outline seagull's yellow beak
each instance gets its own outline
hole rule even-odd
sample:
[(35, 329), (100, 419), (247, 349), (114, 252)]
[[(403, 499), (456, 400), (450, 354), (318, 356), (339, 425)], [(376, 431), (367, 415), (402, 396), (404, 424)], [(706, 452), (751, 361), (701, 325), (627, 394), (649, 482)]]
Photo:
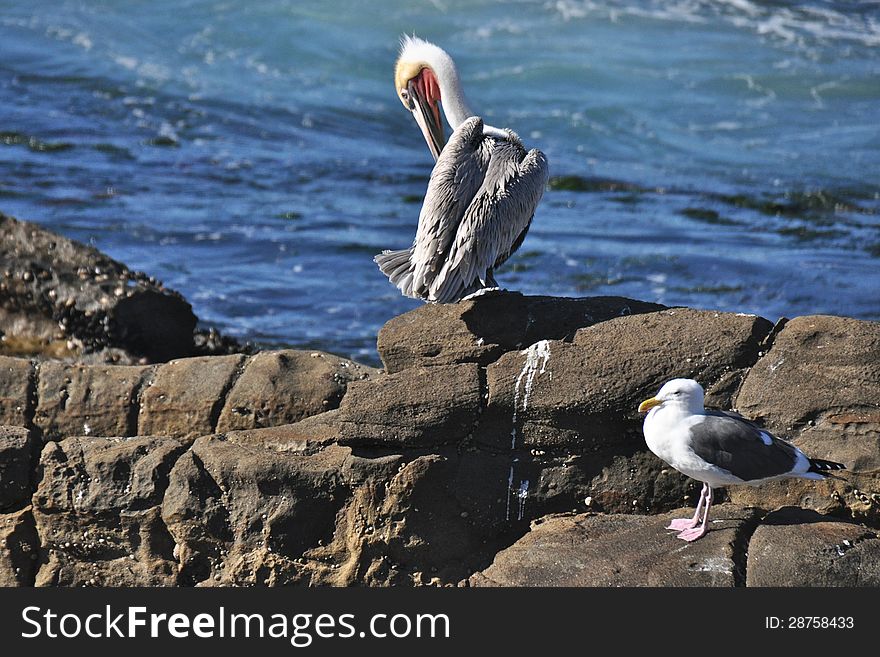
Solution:
[(641, 413), (646, 412), (653, 408), (662, 404), (663, 402), (655, 397), (653, 397), (644, 401), (640, 404), (638, 408), (638, 412)]

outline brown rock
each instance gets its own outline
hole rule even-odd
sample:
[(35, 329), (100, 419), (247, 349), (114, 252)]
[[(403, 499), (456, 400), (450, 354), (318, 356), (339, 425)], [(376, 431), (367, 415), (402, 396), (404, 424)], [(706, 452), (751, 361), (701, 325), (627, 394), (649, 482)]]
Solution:
[[(628, 450), (613, 450), (551, 458), (543, 463), (540, 475), (530, 480), (541, 484), (532, 492), (535, 508), (528, 517), (534, 518), (545, 513), (579, 510), (613, 513), (654, 513), (675, 509), (685, 502), (699, 498), (700, 485), (680, 474), (645, 449), (642, 442), (637, 442)], [(517, 472), (527, 471), (529, 456), (522, 456), (517, 466)]]
[(799, 317), (788, 322), (776, 337), (771, 348), (753, 367), (736, 400), (740, 412), (753, 418), (767, 418), (777, 430), (805, 427), (812, 421), (818, 425), (836, 418), (846, 425), (847, 415), (859, 423), (872, 423), (880, 427), (880, 369), (876, 366), (880, 361), (880, 323), (838, 317), (818, 315)]
[(0, 509), (15, 507), (23, 503), (30, 497), (31, 491), (30, 487), (32, 452), (34, 447), (30, 431), (21, 427), (0, 426)]
[[(510, 531), (511, 523), (505, 520), (504, 492), (508, 483), (498, 468), (498, 459), (471, 453), (461, 456), (450, 450), (439, 454), (426, 454), (407, 461), (402, 459), (395, 474), (374, 479), (374, 484), (357, 490), (348, 517), (353, 519), (351, 534), (361, 537), (361, 549), (352, 551), (360, 556), (360, 565), (372, 556), (364, 575), (365, 583), (394, 583), (425, 584), (433, 581), (448, 585), (458, 581), (480, 564), (485, 564), (503, 543), (499, 535)], [(369, 463), (353, 461), (352, 468), (370, 467)]]
[(840, 490), (847, 486), (830, 480), (820, 481), (791, 478), (764, 483), (758, 486), (731, 486), (727, 488), (728, 499), (737, 504), (761, 509), (768, 511), (789, 506), (797, 506), (816, 511), (823, 514), (841, 513), (846, 506), (846, 494), (842, 494)]
[(53, 233), (35, 224), (19, 221), (0, 212), (0, 259), (4, 264), (0, 277), (0, 330), (19, 340), (34, 340), (48, 343), (53, 340), (74, 338), (92, 351), (107, 347), (119, 347), (155, 361), (190, 355), (195, 351), (193, 336), (196, 320), (190, 305), (179, 295), (141, 273), (131, 272), (123, 265), (93, 248)]
[(577, 329), (620, 316), (661, 310), (664, 306), (620, 297), (560, 298), (522, 295), (513, 291), (490, 294), (454, 304), (428, 304), (390, 320), (379, 332), (377, 347), (387, 372), (392, 373), (416, 366), (445, 365), (467, 362), (487, 365), (507, 351), (524, 348), (542, 339), (562, 339), (574, 333)]
[(177, 586), (177, 566), (173, 556), (173, 543), (159, 515), (159, 508), (153, 507), (142, 511), (120, 513), (114, 528), (109, 518), (102, 518), (88, 530), (84, 530), (85, 524), (79, 527), (81, 533), (70, 536), (76, 541), (54, 542), (43, 546), (44, 560), (37, 574), (35, 583), (37, 587), (60, 586), (91, 586), (114, 587), (147, 586)]
[(788, 508), (768, 515), (754, 533), (749, 544), (746, 581), (748, 586), (880, 586), (880, 538), (877, 531), (861, 525), (828, 518), (807, 510)]
[[(871, 331), (823, 323), (809, 339), (795, 319), (779, 333), (769, 354), (759, 361), (770, 323), (750, 316), (677, 309), (613, 318), (519, 352), (511, 341), (577, 325), (587, 299), (552, 303), (504, 293), (421, 313), (426, 322), (449, 316), (454, 338), (432, 358), (401, 326), (398, 372), (383, 375), (328, 354), (291, 351), (176, 361), (153, 369), (42, 364), (35, 380), (29, 361), (0, 362), (0, 410), (34, 422), (51, 438), (98, 426), (106, 433), (160, 432), (165, 438), (71, 438), (45, 446), (29, 535), (29, 512), (14, 520), (19, 548), (0, 551), (0, 583), (13, 558), (41, 538), (39, 571), (18, 571), (15, 582), (42, 584), (326, 585), (453, 584), (472, 574), (473, 585), (744, 585), (747, 540), (758, 519), (745, 503), (764, 509), (783, 503), (877, 520), (880, 434), (876, 426), (872, 350), (845, 342), (843, 330), (855, 330), (856, 343), (870, 345)], [(811, 456), (845, 461), (852, 471), (836, 482), (785, 481), (754, 488), (732, 486), (730, 496), (739, 503), (714, 507), (712, 532), (695, 544), (685, 544), (662, 530), (670, 516), (639, 516), (694, 502), (699, 487), (645, 451), (637, 404), (674, 376), (691, 376), (708, 387), (710, 403), (729, 409), (735, 397), (758, 400), (752, 410), (778, 433), (779, 418), (794, 418), (790, 437)], [(787, 542), (799, 543), (790, 563), (819, 562), (828, 581), (873, 582), (876, 537), (869, 528), (853, 537), (827, 518), (799, 518), (796, 536), (776, 534), (793, 526), (765, 525), (769, 556)], [(3, 463), (14, 464), (12, 506), (25, 502), (30, 471), (20, 429), (6, 435), (0, 428), (0, 509), (3, 503)], [(759, 380), (739, 393), (776, 350), (798, 366), (781, 384)], [(871, 390), (832, 391), (833, 406), (824, 410), (810, 385), (824, 376), (835, 385), (852, 378)], [(848, 360), (811, 360), (809, 348), (833, 337)], [(751, 576), (791, 583), (799, 577), (766, 560)], [(511, 546), (534, 518), (571, 510), (607, 513), (548, 518)], [(825, 561), (830, 535), (847, 555)], [(813, 549), (816, 527), (832, 524)], [(521, 327), (513, 320), (514, 310), (527, 318)], [(767, 392), (769, 384), (791, 389)]]
[(215, 429), (226, 396), (246, 360), (242, 355), (229, 355), (192, 358), (171, 361), (159, 367), (151, 384), (142, 391), (140, 411), (138, 418), (138, 433), (145, 435), (159, 435), (188, 437), (192, 438), (212, 433)]
[(229, 394), (219, 418), (217, 432), (290, 424), (306, 417), (337, 408), (349, 382), (368, 378), (376, 373), (375, 369), (323, 352), (284, 350), (261, 352), (250, 359)]
[(352, 383), (340, 406), (338, 420), (341, 433), (340, 444), (356, 446), (371, 445), (390, 445), (412, 447), (426, 447), (460, 442), (470, 435), (478, 419), (481, 407), (481, 392), (478, 366), (472, 362), (455, 365), (411, 368), (398, 373), (379, 377), (369, 381)]
[(713, 526), (706, 536), (694, 543), (684, 543), (671, 531), (663, 530), (672, 518), (691, 516), (693, 510), (685, 509), (659, 516), (645, 516), (609, 514), (552, 517), (533, 525), (531, 531), (510, 547), (498, 553), (490, 567), (469, 579), (472, 586), (702, 586), (731, 587), (739, 584), (744, 574), (737, 556), (755, 519), (751, 511), (730, 505), (713, 507)]
[(237, 444), (259, 445), (264, 448), (282, 452), (307, 452), (312, 453), (339, 440), (340, 432), (339, 424), (336, 420), (339, 413), (337, 409), (307, 417), (296, 423), (263, 428), (239, 430), (225, 433), (225, 438)]
[[(471, 517), (476, 517), (495, 535), (524, 530), (529, 521), (551, 513), (590, 511), (621, 513), (653, 513), (679, 507), (683, 502), (696, 500), (699, 494), (699, 486), (670, 468), (651, 454), (634, 448), (627, 452), (568, 453), (564, 451), (520, 450), (509, 453), (493, 453), (471, 448), (456, 459), (457, 473), (452, 495), (458, 498), (460, 490), (470, 490), (470, 482), (479, 482), (479, 488), (461, 496), (461, 502)], [(481, 508), (470, 508), (465, 501), (472, 497), (480, 500)]]
[(739, 411), (761, 423), (781, 437), (789, 439), (810, 456), (844, 463), (848, 469), (840, 478), (817, 482), (791, 479), (754, 489), (739, 487), (731, 488), (731, 499), (740, 504), (750, 504), (770, 509), (796, 504), (825, 513), (846, 511), (856, 517), (874, 521), (880, 514), (880, 369), (880, 323), (828, 316), (807, 316), (790, 320), (776, 337), (772, 347), (751, 369), (736, 400)]
[(30, 507), (13, 512), (0, 515), (0, 587), (29, 586), (33, 584), (34, 574), (36, 567), (37, 551), (39, 544)]
[[(198, 439), (174, 467), (162, 507), (162, 516), (177, 545), (182, 581), (189, 584), (275, 584), (308, 583), (313, 576), (307, 553), (332, 540), (338, 514), (349, 494), (341, 470), (349, 450), (335, 446), (312, 453), (294, 448), (285, 449), (277, 431), (266, 429)], [(319, 570), (333, 571), (332, 565), (319, 562)], [(259, 434), (270, 432), (273, 437), (267, 440)]]
[(760, 343), (773, 327), (766, 320), (752, 316), (685, 309), (676, 309), (618, 318), (577, 331), (572, 344), (558, 341), (538, 342), (522, 352), (508, 353), (487, 368), (489, 397), (487, 410), (476, 439), (493, 447), (516, 446), (557, 448), (562, 447), (597, 449), (632, 439), (640, 433), (641, 418), (636, 412), (639, 402), (655, 393), (664, 382), (675, 377), (697, 378), (712, 395), (715, 382), (723, 382), (724, 389), (729, 389), (730, 374), (743, 372), (756, 359)]
[(29, 409), (29, 404), (34, 394), (34, 365), (30, 360), (0, 356), (0, 424), (16, 426), (28, 426), (33, 409)]
[(203, 585), (362, 584), (376, 585), (425, 583), (434, 578), (452, 584), (488, 561), (512, 526), (504, 520), (508, 458), (447, 449), (440, 453), (420, 452), (400, 454), (315, 444), (304, 425), (317, 423), (323, 414), (291, 426), (233, 432), (225, 436), (201, 437), (174, 467), (163, 505), (163, 518), (178, 545), (183, 583)]
[(144, 366), (91, 366), (50, 361), (40, 363), (38, 370), (37, 404), (33, 423), (41, 430), (44, 441), (61, 439), (73, 435), (120, 436), (131, 436), (137, 434), (137, 394), (152, 372), (151, 368)]
[(47, 444), (40, 457), (43, 475), (33, 499), (35, 520), (44, 559), (36, 579), (37, 585), (99, 585), (112, 586), (135, 585), (174, 585), (177, 580), (177, 564), (173, 554), (174, 544), (159, 515), (159, 507), (164, 495), (172, 465), (187, 448), (188, 442), (174, 438), (142, 437), (128, 439), (77, 437)]

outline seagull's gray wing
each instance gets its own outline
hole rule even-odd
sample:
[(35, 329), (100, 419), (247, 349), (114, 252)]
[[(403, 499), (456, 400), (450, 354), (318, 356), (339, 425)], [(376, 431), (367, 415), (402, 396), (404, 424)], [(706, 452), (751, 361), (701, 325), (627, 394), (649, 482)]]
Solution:
[(447, 259), (463, 217), (483, 183), (489, 161), (489, 144), (483, 134), (483, 121), (478, 117), (470, 117), (456, 129), (443, 149), (432, 172), (421, 211), (411, 256), (412, 272), (412, 288), (415, 295), (422, 298), (433, 299), (437, 276)]
[(779, 439), (750, 421), (735, 413), (720, 411), (707, 411), (702, 420), (692, 425), (689, 430), (689, 442), (695, 454), (707, 462), (726, 470), (743, 481), (753, 481), (790, 473), (797, 463), (800, 452), (792, 445)]
[(441, 302), (454, 301), (477, 282), (485, 286), (492, 269), (504, 262), (523, 240), (545, 188), (548, 177), (548, 164), (542, 152), (533, 149), (527, 153), (516, 135), (510, 131), (508, 139), (484, 137), (491, 146), (489, 161), (481, 185), (474, 195), (458, 227), (448, 255), (431, 288), (432, 297)]

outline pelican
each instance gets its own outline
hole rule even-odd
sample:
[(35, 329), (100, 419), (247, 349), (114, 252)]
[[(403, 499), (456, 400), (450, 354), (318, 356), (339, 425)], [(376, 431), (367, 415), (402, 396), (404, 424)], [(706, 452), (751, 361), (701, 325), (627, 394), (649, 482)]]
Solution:
[[(455, 63), (443, 49), (422, 39), (404, 36), (395, 69), (395, 87), (401, 103), (413, 114), (436, 161), (421, 210), (414, 242), (409, 249), (384, 252), (374, 258), (380, 269), (406, 296), (431, 302), (452, 303), (483, 289), (497, 287), (493, 272), (518, 249), (525, 237), (549, 177), (545, 154), (535, 149), (527, 151), (514, 131), (485, 125), (466, 100)], [(440, 114), (441, 108), (453, 132), (447, 144)]]

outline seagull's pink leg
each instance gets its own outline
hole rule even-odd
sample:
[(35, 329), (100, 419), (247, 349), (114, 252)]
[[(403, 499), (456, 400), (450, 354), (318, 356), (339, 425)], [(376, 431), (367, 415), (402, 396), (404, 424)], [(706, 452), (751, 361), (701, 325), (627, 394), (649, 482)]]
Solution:
[(689, 542), (697, 540), (706, 534), (708, 530), (707, 526), (709, 514), (713, 499), (712, 488), (707, 486), (708, 492), (706, 499), (706, 506), (703, 521), (700, 527), (695, 527), (684, 531), (677, 535), (678, 538)]
[(694, 528), (699, 523), (701, 511), (707, 496), (708, 484), (704, 483), (698, 503), (693, 518), (689, 519), (685, 518), (681, 519), (675, 519), (671, 521), (669, 526), (665, 528), (678, 531)]

